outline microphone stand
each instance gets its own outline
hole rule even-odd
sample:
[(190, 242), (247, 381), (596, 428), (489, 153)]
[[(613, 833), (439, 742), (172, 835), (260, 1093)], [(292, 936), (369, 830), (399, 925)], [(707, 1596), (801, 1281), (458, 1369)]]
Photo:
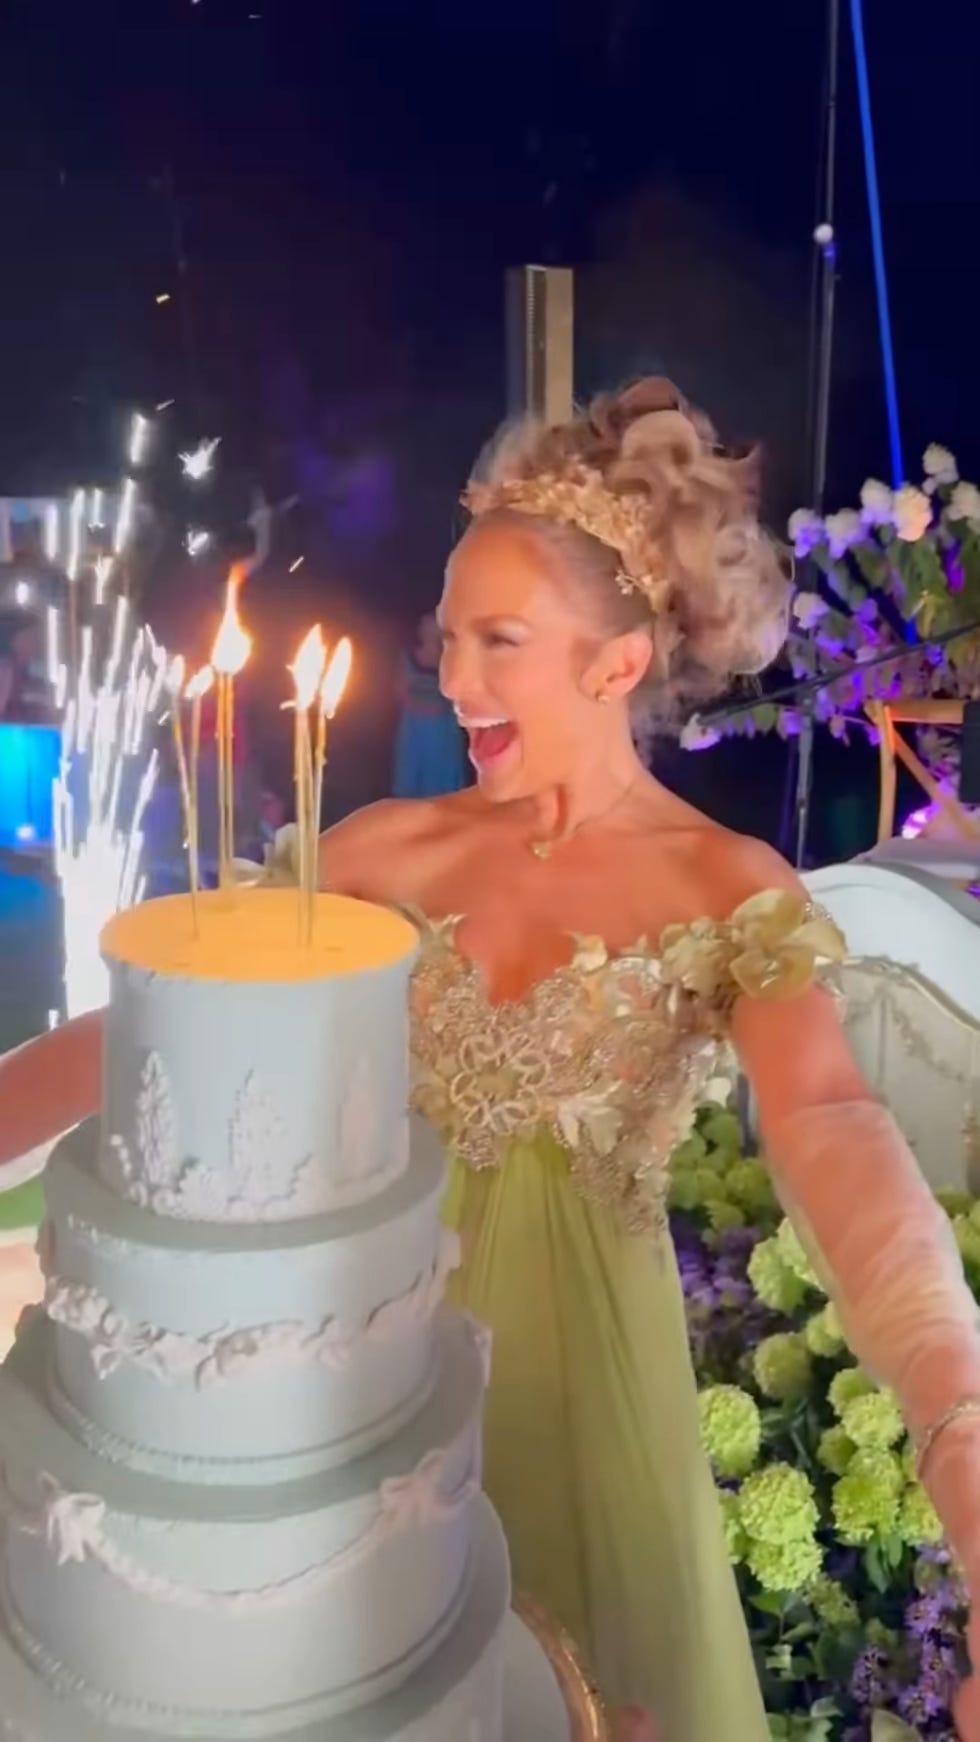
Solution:
[[(840, 0), (828, 0), (823, 152), (818, 189), (818, 218), (813, 234), (815, 249), (811, 312), (810, 447), (810, 505), (819, 516), (825, 509), (837, 276), (837, 254), (834, 221), (836, 198), (836, 178), (840, 21)], [(807, 695), (802, 708), (796, 758), (795, 804), (795, 863), (799, 869), (804, 867), (812, 799), (815, 708), (813, 695)]]

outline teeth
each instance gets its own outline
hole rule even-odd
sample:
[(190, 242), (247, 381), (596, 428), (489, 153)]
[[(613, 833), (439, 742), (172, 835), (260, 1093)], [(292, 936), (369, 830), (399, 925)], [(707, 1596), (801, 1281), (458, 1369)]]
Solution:
[(487, 729), (492, 727), (509, 725), (511, 721), (505, 717), (480, 717), (468, 716), (457, 713), (457, 718), (461, 726), (469, 730)]

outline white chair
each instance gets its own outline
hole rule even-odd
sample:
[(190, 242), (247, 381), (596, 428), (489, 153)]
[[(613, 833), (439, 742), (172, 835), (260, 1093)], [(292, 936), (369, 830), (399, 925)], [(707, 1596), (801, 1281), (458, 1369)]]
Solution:
[(933, 1187), (964, 1187), (980, 1192), (980, 903), (932, 878), (905, 868), (886, 869), (860, 861), (809, 873), (804, 880), (812, 897), (831, 914), (846, 936), (850, 955), (842, 971), (846, 1027), (859, 1062), (874, 1091), (895, 1115)]

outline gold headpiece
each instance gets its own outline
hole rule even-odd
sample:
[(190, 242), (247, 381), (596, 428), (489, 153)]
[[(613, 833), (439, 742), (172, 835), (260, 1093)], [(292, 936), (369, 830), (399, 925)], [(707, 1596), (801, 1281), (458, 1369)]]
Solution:
[(503, 508), (573, 526), (614, 550), (621, 561), (615, 580), (623, 594), (643, 596), (653, 613), (661, 608), (669, 591), (664, 565), (651, 568), (651, 541), (647, 504), (641, 491), (618, 494), (609, 489), (598, 469), (580, 464), (561, 473), (542, 474), (532, 478), (514, 478), (492, 483), (471, 481), (461, 500), (475, 517)]

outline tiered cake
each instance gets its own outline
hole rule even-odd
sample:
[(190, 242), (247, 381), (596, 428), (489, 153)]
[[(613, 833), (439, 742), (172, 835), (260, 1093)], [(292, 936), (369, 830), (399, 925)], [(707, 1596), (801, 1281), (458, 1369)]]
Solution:
[(501, 1530), (480, 1489), (480, 1423), (488, 1350), (479, 1329), (442, 1302), (455, 1242), (439, 1225), (444, 1161), (432, 1133), (408, 1120), (407, 987), (416, 935), (400, 916), (340, 897), (318, 896), (313, 944), (299, 943), (296, 893), (255, 890), (202, 896), (196, 937), (188, 897), (155, 901), (114, 919), (102, 939), (111, 974), (102, 1126), (83, 1127), (62, 1143), (50, 1167), (42, 1251), (46, 1306), (27, 1318), (0, 1378), (0, 1736), (42, 1742), (151, 1742), (157, 1738), (292, 1738), (296, 1742), (500, 1742), (502, 1635), (510, 1597)]

